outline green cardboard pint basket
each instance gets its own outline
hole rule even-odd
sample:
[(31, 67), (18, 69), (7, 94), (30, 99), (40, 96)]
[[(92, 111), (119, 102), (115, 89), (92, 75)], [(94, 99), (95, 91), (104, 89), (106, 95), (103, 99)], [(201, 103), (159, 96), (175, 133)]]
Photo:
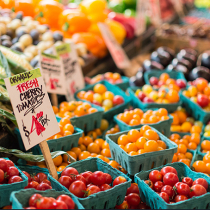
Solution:
[[(146, 124), (153, 127), (162, 133), (166, 136), (169, 137), (170, 135), (170, 128), (171, 124), (173, 121), (173, 119), (171, 115), (169, 115), (169, 119), (164, 121), (162, 121), (152, 124)], [(142, 124), (140, 124), (135, 126), (131, 126), (122, 121), (117, 118), (117, 115), (115, 115), (114, 118), (115, 121), (118, 125), (120, 129), (120, 131), (124, 131), (134, 129), (140, 128), (144, 125)]]
[[(18, 170), (22, 179), (23, 179), (23, 181), (15, 183), (9, 184), (1, 184), (0, 187), (0, 208), (4, 207), (5, 206), (10, 205), (10, 196), (13, 191), (21, 190), (22, 189), (28, 185), (28, 179), (24, 173), (22, 173), (22, 172), (15, 164), (15, 166)], [(4, 159), (9, 160), (8, 158), (4, 158)]]
[[(108, 190), (99, 192), (95, 194), (93, 194), (85, 198), (77, 198), (82, 205), (83, 205), (85, 209), (113, 209), (116, 205), (120, 205), (123, 201), (126, 194), (127, 188), (130, 187), (131, 183), (131, 179), (123, 173), (113, 168), (105, 162), (98, 158), (87, 158), (87, 159), (75, 162), (66, 167), (73, 167), (78, 170), (79, 174), (80, 173), (87, 171), (93, 171), (91, 172), (100, 171), (110, 174), (111, 175), (113, 180), (118, 176), (122, 176), (126, 178), (127, 182), (118, 185)], [(69, 192), (69, 190), (65, 187), (59, 183), (52, 177), (49, 175), (50, 180), (53, 187), (55, 189), (59, 191), (63, 190), (67, 192)]]
[(104, 81), (102, 81), (95, 84), (91, 85), (90, 85), (86, 87), (85, 88), (78, 91), (74, 94), (75, 99), (78, 100), (87, 102), (86, 100), (82, 100), (77, 97), (77, 95), (80, 91), (84, 91), (93, 90), (93, 87), (97, 84), (102, 84), (106, 86), (107, 90), (112, 92), (115, 95), (119, 95), (123, 97), (124, 99), (124, 103), (116, 106), (112, 108), (106, 112), (104, 112), (103, 117), (104, 118), (108, 120), (114, 119), (113, 118), (113, 116), (124, 111), (129, 105), (130, 99), (130, 97), (126, 95), (124, 91), (123, 91), (118, 87), (109, 83), (110, 82)]
[(148, 170), (152, 168), (153, 166), (155, 167), (167, 164), (167, 163), (171, 163), (173, 156), (177, 151), (178, 146), (173, 142), (168, 139), (168, 138), (154, 128), (152, 126), (151, 129), (157, 132), (161, 140), (165, 142), (167, 146), (167, 149), (160, 151), (159, 151), (132, 156), (128, 155), (123, 149), (121, 149), (117, 143), (118, 137), (124, 134), (127, 134), (129, 130), (117, 133), (118, 134), (111, 134), (106, 136), (106, 141), (108, 142), (110, 149), (112, 158), (118, 162), (130, 175), (134, 175), (140, 171), (144, 170)]
[(135, 92), (137, 89), (141, 89), (138, 87), (132, 87), (131, 89), (131, 87), (127, 89), (129, 94), (130, 94), (131, 101), (130, 102), (133, 107), (138, 107), (138, 108), (146, 110), (146, 109), (163, 108), (167, 109), (168, 112), (171, 113), (177, 110), (178, 106), (182, 105), (181, 104), (181, 102), (179, 99), (179, 102), (175, 103), (170, 103), (166, 104), (160, 103), (144, 103), (138, 99), (136, 95), (135, 96)]
[(66, 192), (62, 191), (56, 192), (58, 191), (52, 190), (40, 191), (33, 189), (27, 189), (23, 190), (17, 191), (12, 192), (10, 199), (10, 200), (12, 204), (12, 209), (24, 209), (25, 207), (29, 207), (29, 201), (30, 197), (34, 194), (40, 194), (44, 197), (52, 197), (56, 199), (59, 196), (63, 194), (70, 196), (73, 200), (75, 204), (75, 209), (84, 209), (84, 208), (75, 196), (73, 196)]
[(181, 181), (182, 177), (189, 177), (193, 179), (193, 181), (198, 178), (203, 178), (207, 181), (209, 185), (208, 192), (205, 194), (201, 196), (195, 197), (193, 197), (187, 200), (176, 203), (170, 204), (166, 203), (160, 196), (147, 185), (144, 181), (148, 179), (149, 175), (150, 172), (154, 170), (158, 170), (160, 171), (164, 166), (162, 166), (152, 169), (148, 171), (141, 171), (140, 173), (136, 174), (135, 175), (134, 179), (137, 184), (138, 184), (140, 193), (140, 196), (143, 202), (144, 202), (152, 208), (150, 209), (209, 209), (210, 207), (210, 177), (202, 173), (198, 173), (191, 170), (188, 166), (181, 162), (176, 162), (178, 163), (167, 164), (166, 166), (170, 166), (174, 167), (177, 171), (178, 173), (179, 181)]

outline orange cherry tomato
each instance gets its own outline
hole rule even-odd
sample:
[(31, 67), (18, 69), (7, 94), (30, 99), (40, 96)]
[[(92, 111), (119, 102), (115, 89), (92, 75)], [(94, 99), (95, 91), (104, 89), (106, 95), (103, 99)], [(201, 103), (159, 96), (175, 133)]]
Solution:
[(29, 16), (34, 17), (35, 13), (33, 3), (31, 0), (16, 0), (15, 3), (15, 12), (17, 12), (22, 11), (24, 16)]

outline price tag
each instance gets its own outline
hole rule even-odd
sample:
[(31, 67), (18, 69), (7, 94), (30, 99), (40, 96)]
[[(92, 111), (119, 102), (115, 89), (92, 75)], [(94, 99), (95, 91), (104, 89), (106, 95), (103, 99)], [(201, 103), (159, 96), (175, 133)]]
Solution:
[(179, 16), (182, 17), (184, 16), (184, 13), (182, 0), (171, 0), (172, 4), (173, 4), (176, 11)]
[(111, 32), (109, 28), (106, 24), (102, 23), (98, 23), (98, 25), (100, 29), (102, 35), (108, 49), (116, 65), (119, 69), (124, 69), (129, 68), (131, 64), (129, 59), (125, 53), (122, 47), (120, 46)]
[(161, 14), (160, 4), (160, 0), (150, 0), (151, 17), (153, 23), (156, 27), (160, 27), (162, 23)]
[(64, 44), (55, 47), (56, 53), (58, 54), (62, 61), (64, 70), (65, 77), (66, 93), (66, 97), (68, 101), (74, 100), (74, 93), (78, 90), (84, 88), (85, 84), (84, 78), (80, 64), (78, 63), (78, 59), (77, 55), (73, 42), (68, 43)]
[(136, 36), (140, 36), (146, 29), (146, 23), (147, 1), (143, 0), (138, 0), (137, 3), (136, 20), (136, 27), (135, 32)]
[(63, 63), (59, 57), (54, 55), (48, 54), (42, 52), (39, 56), (40, 60), (39, 59), (40, 65), (40, 66), (44, 80), (47, 90), (47, 92), (52, 93), (64, 95), (66, 94), (66, 90), (64, 72)]
[(11, 101), (13, 108), (14, 113), (17, 120), (18, 125), (23, 142), (26, 150), (28, 150), (38, 144), (60, 131), (56, 118), (51, 105), (43, 79), (39, 68), (34, 70), (28, 71), (5, 79), (6, 87), (10, 96)]

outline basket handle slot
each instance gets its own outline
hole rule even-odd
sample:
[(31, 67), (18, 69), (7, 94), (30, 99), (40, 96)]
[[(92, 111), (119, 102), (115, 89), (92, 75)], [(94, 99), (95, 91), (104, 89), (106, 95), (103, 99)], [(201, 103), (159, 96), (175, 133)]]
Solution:
[(94, 121), (94, 128), (97, 128), (97, 121)]
[(51, 149), (50, 152), (53, 152), (53, 149)]
[(206, 206), (206, 210), (207, 209), (209, 208), (209, 204), (210, 204), (209, 202)]
[(165, 159), (163, 165), (166, 165), (168, 163), (168, 159)]
[(108, 209), (108, 207), (109, 201), (106, 201), (104, 205), (104, 209)]
[(119, 205), (119, 201), (121, 200), (121, 196), (120, 194), (117, 198), (117, 205)]
[(64, 149), (64, 145), (61, 149), (61, 151), (66, 151)]
[(139, 172), (140, 172), (142, 168), (142, 163), (139, 167)]
[(155, 162), (153, 160), (151, 167), (151, 169), (153, 169), (155, 165)]

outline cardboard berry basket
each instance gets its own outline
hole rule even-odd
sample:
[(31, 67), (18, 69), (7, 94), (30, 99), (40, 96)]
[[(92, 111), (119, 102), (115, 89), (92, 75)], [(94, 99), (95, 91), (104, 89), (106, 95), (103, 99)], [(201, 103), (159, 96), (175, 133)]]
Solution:
[(110, 82), (104, 81), (102, 81), (95, 84), (91, 85), (90, 85), (86, 87), (85, 88), (78, 91), (74, 94), (75, 99), (78, 100), (87, 102), (86, 100), (82, 100), (77, 97), (77, 95), (80, 91), (84, 91), (93, 90), (93, 89), (96, 84), (102, 84), (106, 86), (107, 90), (111, 92), (115, 95), (119, 95), (123, 97), (124, 101), (124, 103), (116, 106), (105, 112), (104, 111), (103, 118), (109, 120), (113, 119), (113, 116), (122, 112), (129, 106), (130, 98), (130, 97), (126, 95), (124, 91), (123, 91), (118, 87), (109, 83)]
[[(22, 189), (26, 186), (28, 185), (28, 179), (22, 171), (15, 165), (15, 166), (18, 170), (22, 179), (23, 179), (23, 181), (10, 184), (1, 184), (0, 187), (0, 208), (1, 208), (5, 206), (10, 205), (10, 196), (13, 191), (21, 190)], [(8, 158), (4, 158), (4, 159), (9, 160)]]
[[(127, 188), (130, 187), (131, 183), (131, 179), (123, 173), (107, 164), (107, 163), (98, 158), (87, 158), (87, 159), (79, 161), (73, 163), (66, 167), (74, 167), (80, 173), (87, 171), (93, 171), (91, 172), (100, 171), (110, 174), (111, 175), (113, 180), (118, 176), (122, 176), (126, 178), (127, 182), (118, 185), (108, 190), (99, 192), (91, 195), (85, 198), (78, 198), (79, 202), (83, 205), (85, 209), (108, 209), (113, 208), (117, 205), (121, 204), (123, 201), (126, 194)], [(71, 194), (68, 189), (56, 181), (53, 177), (49, 175), (49, 179), (51, 182), (53, 189), (55, 189), (59, 191), (64, 190), (65, 192), (69, 192)], [(60, 173), (59, 176), (60, 178)]]
[(138, 184), (140, 193), (140, 196), (143, 202), (145, 202), (148, 206), (149, 204), (152, 209), (209, 209), (210, 207), (210, 177), (202, 173), (198, 173), (191, 170), (188, 166), (181, 162), (176, 162), (178, 163), (167, 164), (166, 166), (171, 166), (175, 168), (176, 169), (178, 173), (178, 177), (181, 182), (181, 177), (189, 177), (193, 179), (194, 180), (198, 178), (204, 178), (208, 183), (209, 187), (206, 194), (205, 194), (201, 196), (191, 198), (187, 200), (172, 204), (169, 204), (164, 201), (160, 196), (147, 185), (144, 181), (148, 179), (149, 175), (150, 172), (154, 170), (158, 170), (160, 171), (164, 166), (162, 166), (152, 169), (148, 171), (142, 171), (139, 173), (135, 175), (134, 179), (137, 184)]
[(167, 149), (160, 151), (159, 151), (132, 156), (128, 154), (122, 149), (121, 149), (117, 143), (118, 137), (124, 134), (127, 134), (129, 130), (117, 133), (118, 134), (110, 134), (106, 136), (106, 141), (108, 142), (110, 149), (112, 158), (118, 162), (130, 175), (134, 175), (140, 171), (144, 170), (148, 170), (152, 168), (153, 167), (155, 167), (167, 164), (167, 163), (171, 163), (173, 156), (177, 151), (178, 146), (173, 142), (168, 139), (168, 138), (154, 128), (152, 126), (151, 129), (157, 132), (161, 140), (165, 142), (167, 146)]
[(44, 197), (52, 197), (56, 199), (58, 196), (64, 194), (70, 196), (73, 200), (75, 204), (75, 209), (84, 209), (84, 208), (75, 196), (73, 196), (66, 192), (62, 191), (56, 192), (58, 191), (52, 190), (40, 191), (33, 189), (24, 189), (26, 190), (22, 190), (13, 192), (12, 193), (10, 197), (10, 200), (12, 204), (12, 209), (24, 209), (24, 208), (29, 206), (29, 200), (32, 195), (37, 193), (42, 195)]

